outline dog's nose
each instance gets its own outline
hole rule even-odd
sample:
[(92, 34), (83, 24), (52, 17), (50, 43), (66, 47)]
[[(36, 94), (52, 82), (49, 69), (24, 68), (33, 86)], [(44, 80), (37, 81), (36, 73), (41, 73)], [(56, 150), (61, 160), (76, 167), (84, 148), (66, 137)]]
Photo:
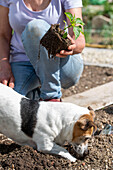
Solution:
[(83, 157), (84, 156), (85, 156), (89, 154), (89, 150), (88, 150), (84, 151)]

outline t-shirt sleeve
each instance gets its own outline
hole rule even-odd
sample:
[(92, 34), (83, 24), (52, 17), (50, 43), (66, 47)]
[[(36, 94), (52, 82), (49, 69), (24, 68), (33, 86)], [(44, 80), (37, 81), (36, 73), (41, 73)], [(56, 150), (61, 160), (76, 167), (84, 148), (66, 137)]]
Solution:
[(73, 8), (82, 7), (83, 5), (82, 4), (82, 0), (62, 0), (64, 7), (64, 9), (69, 9)]
[(8, 2), (8, 0), (0, 0), (0, 5), (5, 7), (9, 7)]

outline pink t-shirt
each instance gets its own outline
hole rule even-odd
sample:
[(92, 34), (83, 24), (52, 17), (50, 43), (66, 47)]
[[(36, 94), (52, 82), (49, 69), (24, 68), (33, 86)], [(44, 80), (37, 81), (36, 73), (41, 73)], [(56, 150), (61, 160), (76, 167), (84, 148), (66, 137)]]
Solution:
[(50, 24), (60, 23), (60, 25), (61, 29), (64, 25), (63, 19), (64, 20), (66, 20), (64, 13), (65, 10), (68, 9), (73, 8), (82, 7), (82, 0), (51, 0), (51, 1), (47, 8), (41, 11), (37, 12), (29, 10), (26, 6), (24, 2), (24, 0), (0, 0), (0, 5), (9, 8), (9, 21), (11, 26), (14, 31), (14, 33), (11, 40), (11, 45), (10, 60), (11, 62), (24, 61), (29, 61), (28, 57), (26, 56), (25, 52), (21, 39), (21, 34), (25, 28), (26, 24), (35, 18), (37, 19), (41, 19), (45, 20)]

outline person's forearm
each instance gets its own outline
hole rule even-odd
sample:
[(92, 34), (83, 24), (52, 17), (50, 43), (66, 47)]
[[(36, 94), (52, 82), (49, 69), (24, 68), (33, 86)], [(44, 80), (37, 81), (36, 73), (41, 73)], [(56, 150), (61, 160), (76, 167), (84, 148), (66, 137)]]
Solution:
[(9, 13), (9, 9), (5, 7), (1, 6), (0, 7), (0, 60), (9, 60), (10, 47), (10, 43), (12, 35), (12, 28), (10, 27), (8, 15)]
[(11, 66), (9, 62), (10, 48), (10, 40), (4, 37), (5, 36), (0, 36), (0, 83), (3, 83), (4, 85), (8, 85), (9, 87), (14, 88), (14, 77), (12, 73)]
[(1, 35), (0, 38), (0, 61), (9, 61), (10, 49), (10, 41), (8, 39)]
[(78, 40), (75, 40), (75, 36), (73, 35), (72, 37), (75, 42), (76, 46), (76, 47), (73, 51), (74, 54), (81, 53), (85, 46), (85, 38), (83, 34), (81, 32), (79, 36), (77, 39)]
[(12, 28), (10, 27), (8, 15), (9, 15), (9, 9), (5, 7), (1, 6), (0, 7), (0, 83), (3, 83), (4, 85), (8, 85), (13, 88), (14, 88), (14, 77), (12, 73), (11, 66), (9, 62), (10, 48), (10, 43), (12, 35)]

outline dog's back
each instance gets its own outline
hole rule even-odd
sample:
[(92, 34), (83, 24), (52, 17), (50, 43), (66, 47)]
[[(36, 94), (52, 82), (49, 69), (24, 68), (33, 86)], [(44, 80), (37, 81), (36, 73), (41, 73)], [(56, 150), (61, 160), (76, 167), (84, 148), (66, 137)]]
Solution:
[[(60, 125), (66, 124), (70, 122), (71, 121), (77, 121), (81, 115), (85, 113), (89, 113), (89, 109), (75, 105), (70, 103), (58, 102), (45, 102), (33, 101), (23, 96), (16, 92), (12, 89), (0, 83), (0, 130), (3, 129), (1, 130), (6, 133), (8, 128), (11, 128), (15, 130), (16, 128), (20, 128), (27, 136), (32, 137), (34, 129), (38, 119), (38, 126), (43, 126), (43, 124), (49, 126), (59, 126), (56, 128), (61, 128)], [(3, 124), (4, 121), (4, 125), (7, 124), (7, 129), (6, 128), (2, 128)]]

